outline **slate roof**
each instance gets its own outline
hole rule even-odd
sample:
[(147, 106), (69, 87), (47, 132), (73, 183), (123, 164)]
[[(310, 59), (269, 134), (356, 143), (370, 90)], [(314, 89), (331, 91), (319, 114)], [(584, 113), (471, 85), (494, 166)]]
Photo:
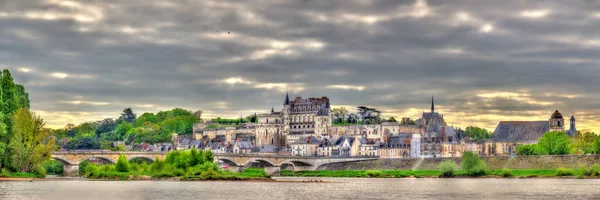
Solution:
[(236, 142), (236, 143), (240, 149), (252, 149), (254, 146), (251, 141), (240, 141)]
[(328, 110), (326, 106), (325, 105), (321, 105), (321, 107), (317, 113), (316, 115), (319, 116), (329, 116)]
[[(321, 144), (321, 141), (314, 137), (315, 136), (310, 136), (308, 137), (303, 137), (299, 139), (294, 143), (296, 144)], [(309, 137), (310, 139), (310, 143), (308, 143), (309, 141)]]
[(536, 143), (541, 136), (545, 133), (549, 131), (549, 121), (501, 121), (496, 128), (492, 136), (488, 141), (497, 142), (525, 143)]

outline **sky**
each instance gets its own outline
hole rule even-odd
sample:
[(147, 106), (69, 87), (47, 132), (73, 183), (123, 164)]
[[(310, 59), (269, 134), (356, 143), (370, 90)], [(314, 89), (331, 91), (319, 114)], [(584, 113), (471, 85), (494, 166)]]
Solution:
[(470, 125), (483, 127), (493, 131), (499, 121), (547, 120), (556, 109), (567, 117), (575, 114), (578, 129), (586, 128), (599, 131), (600, 103), (600, 19), (600, 1), (584, 0), (505, 1), (487, 0), (326, 0), (190, 0), (168, 1), (140, 0), (95, 0), (77, 1), (55, 0), (0, 0), (0, 68), (10, 69), (16, 82), (24, 84), (30, 95), (31, 109), (44, 118), (48, 126), (53, 128), (111, 117), (116, 118), (125, 107), (132, 107), (137, 114), (180, 108), (204, 111), (203, 118), (243, 116), (270, 111), (271, 107), (281, 109), (286, 91), (292, 96), (313, 97), (329, 96), (333, 107), (345, 106), (352, 112), (359, 105), (371, 106), (383, 111), (384, 116), (419, 118), (422, 112), (430, 109), (431, 96), (435, 97), (437, 111), (443, 114), (448, 124), (464, 128)]

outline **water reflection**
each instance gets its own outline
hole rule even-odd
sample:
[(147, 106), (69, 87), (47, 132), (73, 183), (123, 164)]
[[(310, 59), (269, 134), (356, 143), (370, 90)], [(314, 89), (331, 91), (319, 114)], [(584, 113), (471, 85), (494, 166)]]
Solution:
[(463, 199), (594, 199), (599, 197), (600, 180), (590, 179), (585, 180), (567, 179), (350, 179), (346, 178), (334, 179), (321, 179), (329, 183), (301, 183), (302, 178), (285, 178), (281, 180), (295, 180), (300, 182), (195, 182), (157, 181), (85, 181), (69, 180), (18, 182), (0, 182), (0, 199), (316, 199)]

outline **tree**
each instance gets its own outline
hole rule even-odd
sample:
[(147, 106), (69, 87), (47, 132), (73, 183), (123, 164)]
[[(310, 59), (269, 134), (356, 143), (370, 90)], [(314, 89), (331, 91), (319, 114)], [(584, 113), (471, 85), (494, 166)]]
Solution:
[(116, 123), (114, 119), (110, 118), (106, 118), (106, 119), (96, 122), (98, 124), (95, 132), (97, 136), (99, 136), (103, 133), (108, 133), (115, 130), (118, 124)]
[(130, 123), (134, 121), (136, 118), (136, 114), (134, 113), (133, 112), (131, 108), (125, 108), (119, 119), (121, 119), (125, 121)]
[(481, 140), (488, 139), (491, 137), (492, 133), (489, 131), (483, 128), (481, 128), (474, 126), (469, 126), (465, 129), (464, 134), (469, 137), (473, 140), (477, 141)]
[(390, 122), (397, 122), (397, 120), (393, 117), (391, 117), (387, 120)]
[[(5, 126), (6, 124), (6, 133), (4, 137), (5, 138), (1, 138), (7, 146), (10, 144), (10, 139), (12, 132), (12, 127), (10, 117), (17, 109), (17, 100), (15, 84), (14, 84), (12, 76), (8, 70), (4, 69), (2, 72), (2, 77), (0, 80), (0, 90), (1, 98), (0, 102), (2, 103), (0, 110), (5, 116), (4, 121)], [(10, 166), (9, 158), (10, 160), (9, 151), (5, 151), (2, 162), (3, 162), (3, 166)]]
[(472, 152), (468, 151), (467, 151), (463, 153), (461, 164), (462, 169), (466, 172), (467, 175), (472, 176), (482, 176), (486, 174), (486, 165), (484, 161), (479, 158), (479, 156)]
[(568, 135), (562, 132), (547, 132), (539, 139), (535, 149), (535, 153), (539, 155), (556, 155), (569, 154), (570, 150), (569, 146), (571, 139)]
[(588, 154), (593, 152), (593, 144), (597, 137), (597, 135), (589, 130), (585, 129), (582, 130), (577, 132), (573, 138), (573, 147), (576, 152), (584, 154)]
[(34, 169), (35, 169), (44, 161), (50, 158), (51, 152), (55, 149), (56, 142), (54, 138), (50, 136), (50, 130), (45, 128), (44, 129), (45, 123), (41, 117), (25, 108), (19, 108), (12, 118), (13, 130), (10, 140), (11, 159), (12, 167), (22, 172), (29, 172)]
[(20, 84), (15, 84), (16, 89), (17, 103), (17, 107), (21, 108), (25, 108), (29, 109), (30, 107), (29, 95), (25, 90), (24, 86)]
[(202, 110), (198, 110), (193, 113), (200, 121), (203, 113), (203, 111)]
[(130, 168), (130, 165), (127, 159), (124, 155), (120, 155), (115, 165), (115, 170), (119, 172), (129, 172)]
[(124, 121), (116, 127), (115, 132), (115, 137), (112, 138), (115, 140), (123, 140), (128, 131), (132, 129), (133, 127), (128, 123)]
[(6, 126), (4, 123), (4, 118), (5, 118), (4, 114), (0, 112), (0, 138), (2, 138), (0, 141), (0, 170), (3, 166), (2, 161), (4, 160), (4, 156), (6, 151), (7, 151), (7, 144), (4, 140), (4, 139), (7, 134)]

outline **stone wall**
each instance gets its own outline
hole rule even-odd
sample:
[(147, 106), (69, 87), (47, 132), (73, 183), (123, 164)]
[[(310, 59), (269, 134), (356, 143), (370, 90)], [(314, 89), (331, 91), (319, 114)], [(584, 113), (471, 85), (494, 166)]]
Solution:
[[(582, 166), (588, 167), (594, 164), (600, 164), (600, 155), (555, 155), (551, 156), (517, 156), (512, 158), (508, 156), (482, 157), (482, 159), (486, 162), (488, 169), (502, 169), (506, 167), (512, 169), (555, 169), (559, 167), (572, 168), (578, 168)], [(341, 163), (333, 163), (319, 167), (319, 170), (389, 170), (394, 169), (407, 170), (411, 169), (418, 163), (420, 159), (378, 159), (376, 160), (360, 161)], [(418, 167), (419, 170), (434, 170), (438, 169), (441, 162), (448, 160), (454, 160), (460, 169), (461, 158), (456, 158), (425, 158)]]

